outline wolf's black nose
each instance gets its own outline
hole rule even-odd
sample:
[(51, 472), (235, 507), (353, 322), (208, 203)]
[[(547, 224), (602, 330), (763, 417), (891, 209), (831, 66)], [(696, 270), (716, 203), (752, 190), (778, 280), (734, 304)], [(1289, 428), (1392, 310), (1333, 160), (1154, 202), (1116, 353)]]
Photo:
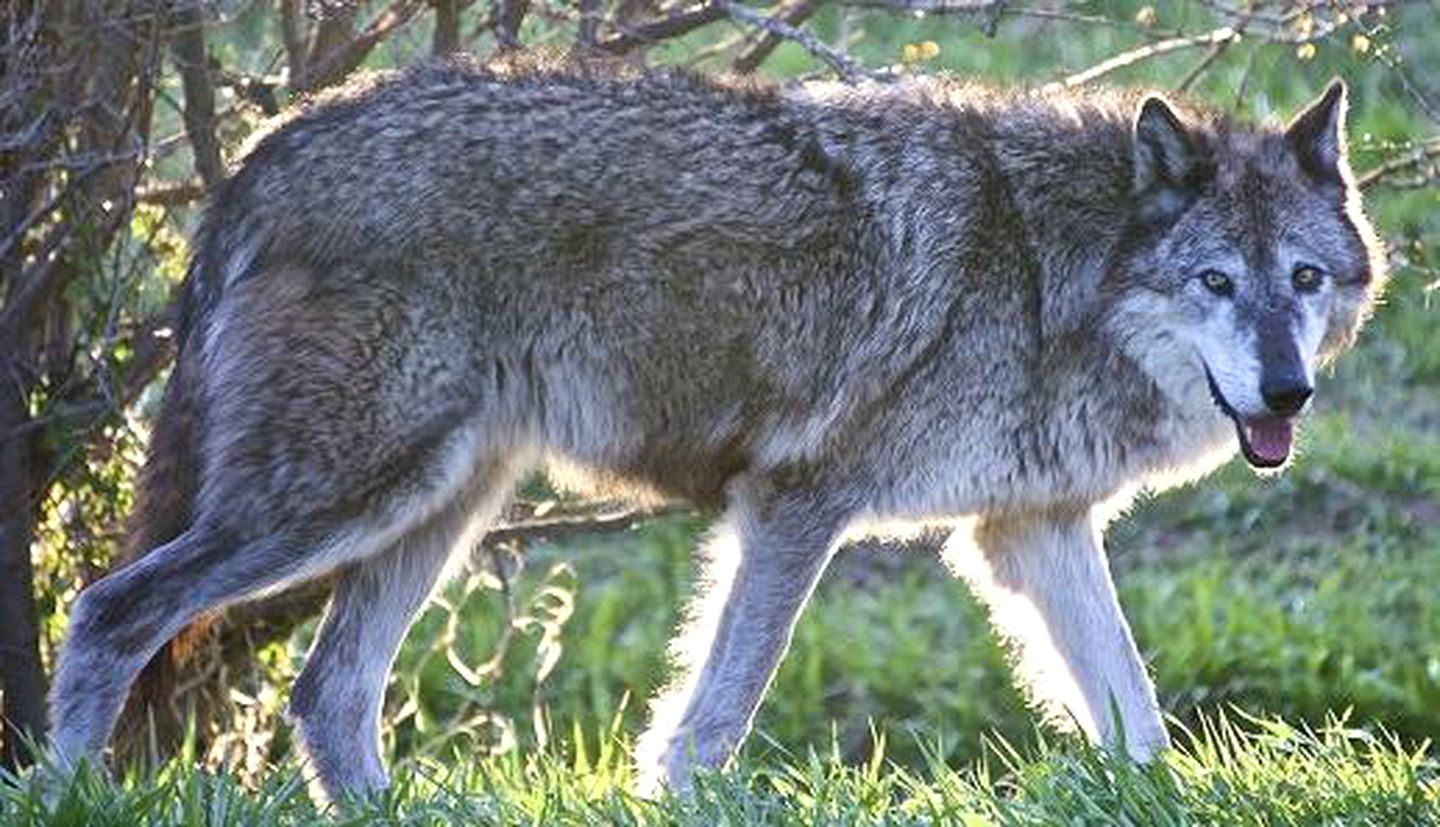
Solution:
[(1300, 411), (1313, 393), (1313, 388), (1303, 381), (1262, 382), (1261, 392), (1267, 407), (1274, 413), (1285, 416), (1292, 416)]

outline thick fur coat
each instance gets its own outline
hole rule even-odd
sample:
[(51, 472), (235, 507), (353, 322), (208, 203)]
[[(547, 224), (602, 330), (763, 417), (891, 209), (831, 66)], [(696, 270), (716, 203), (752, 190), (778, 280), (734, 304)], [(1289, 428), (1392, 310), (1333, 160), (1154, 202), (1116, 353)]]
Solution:
[(679, 678), (658, 706), (638, 758), (649, 779), (684, 787), (694, 766), (720, 765), (744, 737), (801, 608), (842, 534), (862, 521), (957, 520), (950, 557), (987, 600), (1042, 708), (1143, 758), (1167, 743), (1152, 689), (1113, 594), (1099, 538), (1105, 517), (1135, 491), (1200, 475), (1242, 448), (1254, 465), (1283, 464), (1317, 367), (1350, 342), (1383, 281), (1380, 254), (1343, 158), (1344, 87), (1335, 86), (1287, 128), (1254, 128), (1138, 93), (1005, 91), (927, 78), (892, 85), (763, 87), (664, 73), (490, 68), (450, 62), (374, 78), (313, 103), (263, 138), (214, 197), (189, 276), (177, 361), (144, 480), (140, 532), (150, 553), (81, 594), (53, 694), (56, 750), (69, 761), (101, 751), (135, 670), (197, 613), (331, 571), (342, 572), (334, 602), (291, 703), (327, 790), (363, 790), (385, 783), (377, 746), (378, 713), (391, 657), (454, 550), (479, 537), (522, 471), (548, 457), (672, 497), (726, 509), (710, 545), (709, 584), (677, 646)]

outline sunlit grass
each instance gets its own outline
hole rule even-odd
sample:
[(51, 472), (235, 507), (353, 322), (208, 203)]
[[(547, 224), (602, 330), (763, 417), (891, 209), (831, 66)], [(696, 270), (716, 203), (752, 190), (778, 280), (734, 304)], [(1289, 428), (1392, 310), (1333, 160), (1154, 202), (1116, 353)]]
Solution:
[(919, 768), (892, 764), (885, 755), (883, 735), (869, 760), (857, 765), (813, 752), (781, 762), (746, 759), (726, 773), (701, 776), (691, 797), (637, 798), (623, 742), (608, 737), (600, 754), (582, 755), (557, 749), (450, 765), (419, 762), (403, 767), (390, 791), (374, 799), (327, 807), (308, 796), (303, 775), (293, 767), (276, 769), (253, 791), (224, 773), (205, 773), (174, 761), (155, 775), (110, 783), (86, 773), (64, 785), (53, 803), (47, 803), (35, 779), (7, 777), (0, 781), (0, 817), (6, 825), (294, 825), (311, 823), (438, 825), (477, 824), (1097, 824), (1425, 824), (1440, 820), (1440, 766), (1423, 751), (1336, 721), (1314, 731), (1282, 722), (1230, 714), (1203, 718), (1163, 761), (1142, 767), (1071, 742), (1021, 749), (994, 741), (980, 762), (953, 770), (937, 759)]

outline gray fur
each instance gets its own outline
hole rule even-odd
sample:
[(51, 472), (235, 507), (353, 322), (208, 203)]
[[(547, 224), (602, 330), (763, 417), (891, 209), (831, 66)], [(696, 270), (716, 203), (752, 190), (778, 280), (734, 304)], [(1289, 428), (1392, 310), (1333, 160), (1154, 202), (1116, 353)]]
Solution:
[[(482, 524), (517, 471), (544, 454), (633, 485), (729, 509), (713, 544), (712, 586), (677, 648), (679, 672), (640, 748), (647, 779), (685, 786), (695, 766), (719, 766), (741, 742), (806, 599), (845, 529), (863, 521), (972, 518), (948, 553), (991, 605), (1043, 707), (1100, 740), (1146, 756), (1166, 743), (1153, 694), (1111, 588), (1099, 536), (1107, 516), (1137, 490), (1199, 476), (1235, 452), (1235, 429), (1288, 427), (1289, 416), (1265, 409), (1262, 376), (1313, 383), (1315, 366), (1349, 344), (1384, 281), (1380, 252), (1343, 160), (1343, 89), (1337, 86), (1289, 130), (1245, 126), (1136, 93), (999, 91), (932, 78), (888, 86), (803, 85), (784, 89), (610, 69), (437, 64), (371, 79), (316, 102), (262, 139), (214, 199), (189, 278), (179, 364), (162, 415), (138, 521), (159, 548), (83, 593), (52, 693), (57, 751), (69, 761), (100, 751), (134, 672), (174, 632), (202, 611), (342, 567), (342, 586), (292, 705), (330, 793), (382, 785), (375, 726), (388, 661), (453, 545)], [(1323, 269), (1323, 287), (1301, 296), (1292, 287), (1299, 262)], [(1229, 297), (1208, 292), (1197, 275), (1221, 267), (1234, 283)]]

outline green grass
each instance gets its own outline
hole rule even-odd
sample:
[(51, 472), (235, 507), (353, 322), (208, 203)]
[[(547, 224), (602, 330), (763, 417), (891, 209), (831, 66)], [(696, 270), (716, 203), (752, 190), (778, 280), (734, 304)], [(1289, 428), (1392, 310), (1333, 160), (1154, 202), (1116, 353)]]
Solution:
[(270, 775), (259, 790), (247, 790), (228, 775), (201, 772), (176, 761), (152, 777), (113, 784), (84, 773), (59, 789), (50, 804), (33, 778), (0, 781), (0, 813), (6, 825), (102, 825), (497, 824), (850, 824), (1075, 824), (1118, 823), (1144, 825), (1429, 824), (1440, 820), (1440, 767), (1421, 753), (1336, 721), (1317, 731), (1299, 729), (1275, 720), (1209, 718), (1165, 760), (1143, 768), (1079, 746), (1041, 747), (1023, 755), (1003, 743), (992, 746), (983, 762), (956, 772), (935, 758), (919, 770), (888, 762), (881, 749), (860, 766), (812, 752), (783, 764), (744, 761), (723, 775), (702, 775), (692, 796), (645, 800), (633, 795), (621, 743), (611, 740), (598, 756), (518, 755), (448, 766), (420, 762), (405, 768), (393, 788), (379, 798), (326, 807), (307, 796), (303, 774), (292, 768)]

